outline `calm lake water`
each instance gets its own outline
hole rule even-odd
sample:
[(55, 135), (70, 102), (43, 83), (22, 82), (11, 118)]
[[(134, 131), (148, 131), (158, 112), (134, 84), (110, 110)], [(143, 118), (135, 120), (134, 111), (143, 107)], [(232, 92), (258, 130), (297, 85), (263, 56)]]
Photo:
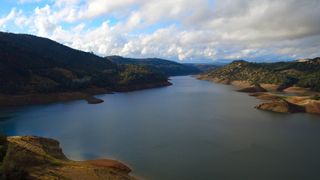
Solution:
[(99, 96), (106, 103), (95, 105), (90, 105), (82, 101), (0, 110), (4, 113), (10, 113), (7, 117), (1, 119), (0, 126), (3, 132), (9, 135), (34, 135), (54, 138), (60, 141), (65, 153), (69, 158), (79, 160), (105, 157), (119, 160), (126, 163), (132, 168), (135, 175), (148, 179), (164, 180), (169, 179), (212, 179), (267, 180), (320, 179), (320, 116), (305, 114), (279, 114), (260, 111), (253, 108), (259, 101), (254, 98), (242, 93), (234, 92), (233, 87), (197, 80), (191, 77), (172, 77), (173, 86), (127, 93), (108, 94)]

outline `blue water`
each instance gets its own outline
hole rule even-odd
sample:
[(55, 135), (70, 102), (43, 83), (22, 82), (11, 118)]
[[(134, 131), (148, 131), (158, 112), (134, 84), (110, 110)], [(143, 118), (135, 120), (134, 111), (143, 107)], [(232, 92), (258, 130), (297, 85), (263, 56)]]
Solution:
[(69, 158), (79, 160), (97, 158), (110, 158), (119, 160), (126, 163), (132, 168), (135, 175), (147, 179), (197, 179), (214, 179), (267, 180), (320, 179), (320, 116), (305, 114), (280, 114), (260, 111), (253, 108), (260, 101), (243, 93), (235, 92), (233, 87), (197, 80), (188, 76), (172, 77), (173, 86), (126, 93), (107, 94), (99, 96), (106, 102), (96, 105), (90, 105), (83, 101), (79, 101), (6, 109), (1, 109), (1, 114), (7, 114), (0, 122), (0, 127), (3, 132), (9, 135), (34, 135), (54, 138), (60, 141), (65, 153)]

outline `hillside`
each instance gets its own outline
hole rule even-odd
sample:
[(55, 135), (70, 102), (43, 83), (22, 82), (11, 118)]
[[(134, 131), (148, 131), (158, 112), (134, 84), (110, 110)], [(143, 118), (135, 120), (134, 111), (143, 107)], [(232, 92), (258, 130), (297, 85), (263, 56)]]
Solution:
[(88, 90), (100, 88), (110, 91), (138, 89), (147, 87), (168, 85), (168, 78), (164, 74), (157, 72), (150, 68), (134, 65), (118, 65), (106, 59), (93, 54), (73, 49), (48, 39), (30, 35), (7, 33), (0, 32), (0, 94), (12, 95), (36, 93), (45, 93), (68, 92)]
[(161, 72), (168, 76), (188, 75), (192, 74), (196, 74), (201, 72), (201, 69), (191, 64), (183, 64), (167, 60), (155, 58), (140, 59), (126, 58), (119, 56), (109, 56), (105, 58), (117, 64), (121, 64), (121, 65), (125, 64), (136, 65), (141, 65), (149, 67), (154, 70), (160, 72)]
[(223, 67), (210, 71), (199, 76), (199, 79), (210, 80), (215, 82), (234, 85), (239, 88), (238, 92), (243, 92), (250, 93), (249, 95), (257, 98), (263, 100), (263, 103), (254, 107), (261, 110), (270, 111), (281, 113), (305, 113), (320, 114), (320, 58), (311, 59), (302, 61), (301, 60), (290, 62), (264, 63), (252, 63), (241, 60), (239, 61), (235, 61)]
[(259, 84), (265, 83), (266, 84), (275, 84), (279, 85), (278, 90), (282, 90), (292, 86), (296, 86), (300, 87), (309, 88), (313, 90), (320, 91), (320, 58), (317, 58), (306, 61), (281, 62), (273, 63), (253, 63), (247, 62), (242, 60), (233, 62), (228, 65), (206, 73), (201, 76), (203, 77), (220, 79), (220, 81), (230, 82), (235, 81), (248, 81), (254, 84), (258, 83)]

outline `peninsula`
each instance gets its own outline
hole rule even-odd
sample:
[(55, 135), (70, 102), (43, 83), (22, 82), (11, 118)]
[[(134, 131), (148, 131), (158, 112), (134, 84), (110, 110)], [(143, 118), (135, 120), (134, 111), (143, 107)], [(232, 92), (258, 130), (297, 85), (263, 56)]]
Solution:
[(262, 63), (254, 63), (241, 60), (233, 62), (227, 65), (217, 69), (201, 74), (197, 79), (205, 80), (209, 80), (217, 83), (230, 84), (239, 88), (238, 92), (246, 92), (250, 95), (262, 100), (264, 100), (262, 104), (255, 106), (258, 109), (283, 113), (290, 113), (305, 112), (309, 113), (320, 114), (320, 58), (315, 58), (302, 61), (298, 60), (290, 62)]
[(63, 153), (59, 145), (59, 142), (53, 139), (31, 136), (16, 136), (10, 137), (0, 136), (0, 179), (34, 179), (38, 180), (49, 179), (75, 179), (79, 180), (84, 179), (101, 180), (108, 179), (131, 180), (136, 179), (129, 175), (131, 169), (125, 165), (115, 160), (102, 159), (82, 161), (77, 161), (69, 160)]

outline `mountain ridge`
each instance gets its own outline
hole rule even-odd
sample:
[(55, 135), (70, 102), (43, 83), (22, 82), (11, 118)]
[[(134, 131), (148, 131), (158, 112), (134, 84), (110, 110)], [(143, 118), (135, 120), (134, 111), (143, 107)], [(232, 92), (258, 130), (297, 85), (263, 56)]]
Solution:
[(168, 76), (175, 76), (184, 75), (197, 74), (201, 72), (201, 70), (195, 66), (191, 65), (183, 64), (176, 62), (164, 59), (158, 58), (128, 58), (120, 56), (106, 56), (108, 57), (104, 57), (114, 63), (124, 65), (122, 64), (140, 65), (149, 67), (156, 71), (161, 72)]

